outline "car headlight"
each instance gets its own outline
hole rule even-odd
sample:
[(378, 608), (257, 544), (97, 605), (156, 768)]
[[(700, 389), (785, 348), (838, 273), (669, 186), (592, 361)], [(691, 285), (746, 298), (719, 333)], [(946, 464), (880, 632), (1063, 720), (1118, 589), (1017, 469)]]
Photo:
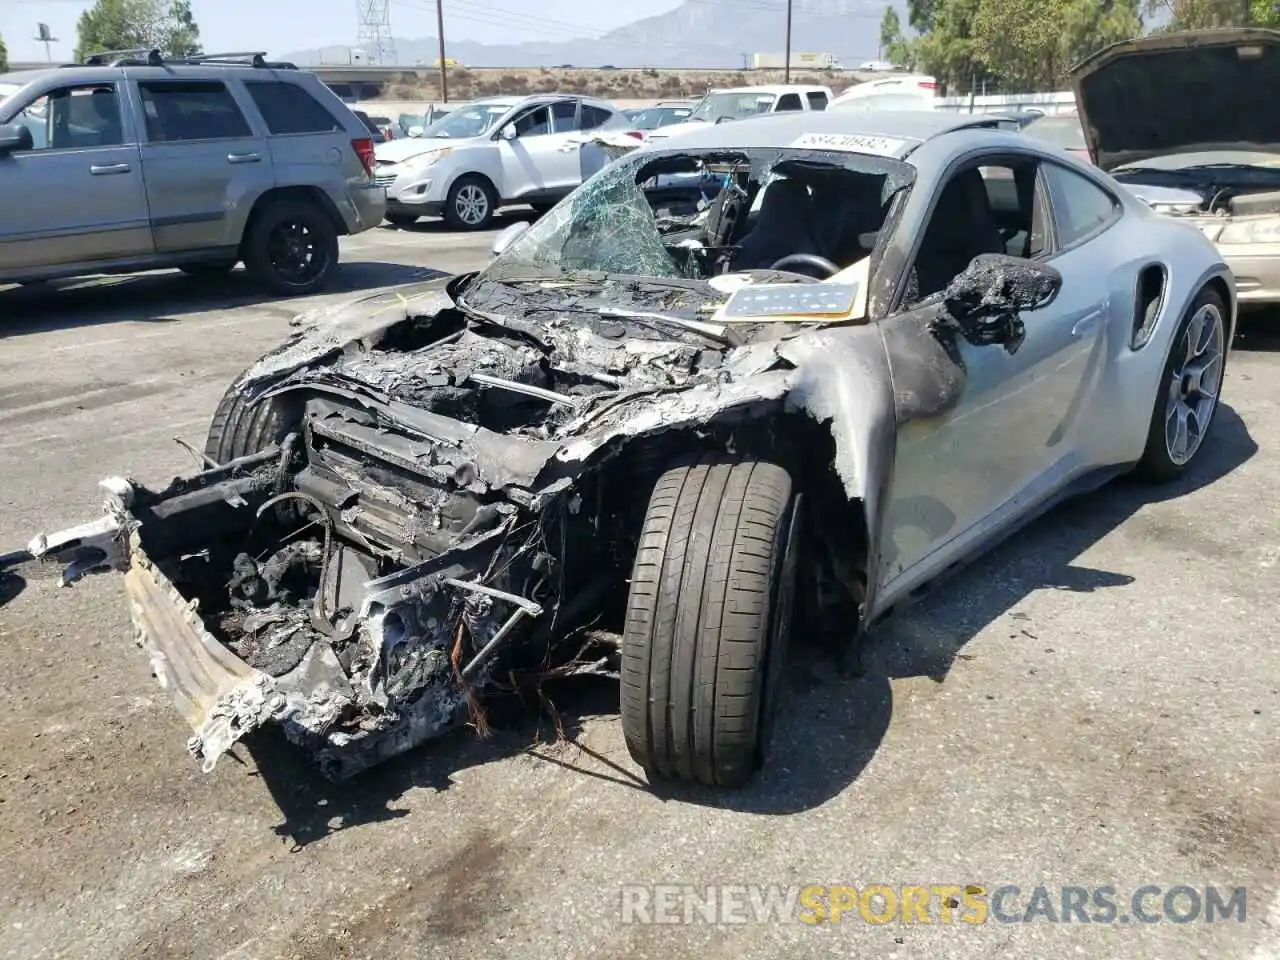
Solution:
[(401, 163), (401, 171), (416, 171), (425, 169), (435, 165), (444, 157), (451, 152), (451, 148), (444, 148), (423, 153)]
[(1280, 216), (1261, 220), (1232, 222), (1226, 225), (1218, 237), (1218, 242), (1227, 244), (1244, 243), (1267, 243), (1280, 242)]

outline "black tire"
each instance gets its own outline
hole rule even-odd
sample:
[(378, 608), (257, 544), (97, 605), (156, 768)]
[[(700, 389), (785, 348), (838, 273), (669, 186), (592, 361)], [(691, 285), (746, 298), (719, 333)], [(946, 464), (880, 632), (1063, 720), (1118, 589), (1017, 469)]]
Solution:
[[(1181, 477), (1195, 460), (1203, 446), (1203, 439), (1188, 459), (1182, 463), (1175, 462), (1169, 451), (1165, 433), (1169, 389), (1177, 365), (1182, 358), (1183, 341), (1194, 316), (1207, 305), (1216, 308), (1222, 324), (1222, 377), (1219, 381), (1218, 395), (1224, 382), (1228, 342), (1231, 332), (1229, 328), (1229, 313), (1221, 296), (1212, 287), (1204, 287), (1191, 303), (1175, 331), (1170, 352), (1157, 385), (1144, 453), (1134, 472), (1139, 479), (1152, 483), (1166, 483)], [(1214, 402), (1207, 421), (1201, 428), (1201, 437), (1207, 438), (1217, 414), (1219, 403)]]
[(385, 214), (386, 221), (396, 226), (409, 226), (415, 224), (420, 219), (419, 215), (404, 213), (392, 213), (390, 212)]
[[(272, 202), (258, 213), (250, 224), (242, 245), (243, 260), (251, 277), (274, 293), (287, 296), (306, 295), (320, 290), (328, 284), (338, 264), (338, 235), (334, 224), (327, 213), (316, 204), (303, 199), (283, 199)], [(293, 251), (280, 248), (288, 248), (290, 235), (298, 238), (300, 245), (305, 246), (313, 258), (296, 271), (287, 263)]]
[(300, 411), (283, 397), (276, 397), (260, 402), (252, 402), (233, 385), (223, 396), (214, 413), (207, 436), (205, 454), (219, 465), (260, 452), (273, 444), (280, 443), (292, 431), (296, 429), (300, 418)]
[[(484, 177), (469, 173), (457, 179), (448, 191), (443, 211), (444, 218), (449, 225), (458, 229), (475, 230), (488, 228), (494, 219), (499, 203), (499, 198), (490, 182)], [(468, 220), (469, 215), (465, 211), (466, 201), (474, 199), (479, 195), (473, 192), (478, 190), (484, 201), (483, 215)]]
[(724, 787), (742, 786), (765, 761), (779, 677), (787, 643), (795, 584), (798, 505), (789, 471), (772, 462), (719, 456), (666, 470), (655, 486), (649, 502), (631, 580), (622, 645), (621, 714), (623, 733), (631, 756), (650, 774)]
[(224, 262), (201, 262), (182, 265), (178, 268), (187, 275), (197, 279), (213, 279), (224, 277), (234, 269), (237, 261), (228, 261)]

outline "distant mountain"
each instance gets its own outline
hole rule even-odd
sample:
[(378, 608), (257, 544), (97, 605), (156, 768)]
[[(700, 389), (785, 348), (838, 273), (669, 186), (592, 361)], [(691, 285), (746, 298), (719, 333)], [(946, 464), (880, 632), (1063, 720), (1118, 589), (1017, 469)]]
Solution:
[[(472, 67), (506, 67), (594, 66), (694, 68), (739, 68), (752, 53), (782, 52), (785, 46), (785, 6), (782, 0), (687, 0), (674, 10), (620, 27), (597, 39), (575, 39), (558, 42), (530, 42), (490, 45), (461, 41), (448, 42), (446, 56)], [(833, 53), (848, 67), (877, 57), (879, 26), (886, 0), (793, 0), (792, 51)], [(437, 56), (437, 38), (395, 39), (397, 65), (433, 63)], [(347, 63), (352, 46), (334, 46), (285, 54), (281, 57), (304, 65)], [(892, 0), (905, 23), (905, 0)]]

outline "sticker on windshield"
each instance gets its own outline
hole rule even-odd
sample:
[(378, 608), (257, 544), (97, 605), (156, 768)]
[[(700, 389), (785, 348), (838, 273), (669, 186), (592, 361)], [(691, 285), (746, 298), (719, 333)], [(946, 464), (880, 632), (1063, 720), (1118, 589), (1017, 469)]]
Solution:
[(790, 146), (790, 148), (841, 151), (883, 156), (895, 156), (910, 143), (918, 142), (904, 139), (867, 135), (854, 135), (809, 133), (798, 137)]

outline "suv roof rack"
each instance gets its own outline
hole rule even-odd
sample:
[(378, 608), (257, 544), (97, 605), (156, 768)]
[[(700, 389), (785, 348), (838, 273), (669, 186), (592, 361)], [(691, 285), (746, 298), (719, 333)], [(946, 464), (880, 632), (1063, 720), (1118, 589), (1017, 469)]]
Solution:
[(84, 65), (91, 66), (122, 66), (163, 65), (163, 59), (161, 53), (158, 49), (138, 48), (137, 49), (101, 51), (87, 55), (82, 64), (72, 66)]
[(175, 58), (165, 58), (158, 49), (134, 49), (96, 52), (87, 56), (81, 64), (67, 64), (63, 67), (88, 66), (168, 66), (172, 65), (245, 66), (262, 69), (299, 69), (296, 64), (285, 61), (267, 61), (265, 51), (259, 51), (200, 54)]
[(299, 69), (295, 64), (285, 61), (267, 61), (265, 51), (250, 51), (246, 52), (205, 53), (179, 59), (175, 62), (198, 65), (210, 65), (251, 66), (255, 68), (278, 69)]

